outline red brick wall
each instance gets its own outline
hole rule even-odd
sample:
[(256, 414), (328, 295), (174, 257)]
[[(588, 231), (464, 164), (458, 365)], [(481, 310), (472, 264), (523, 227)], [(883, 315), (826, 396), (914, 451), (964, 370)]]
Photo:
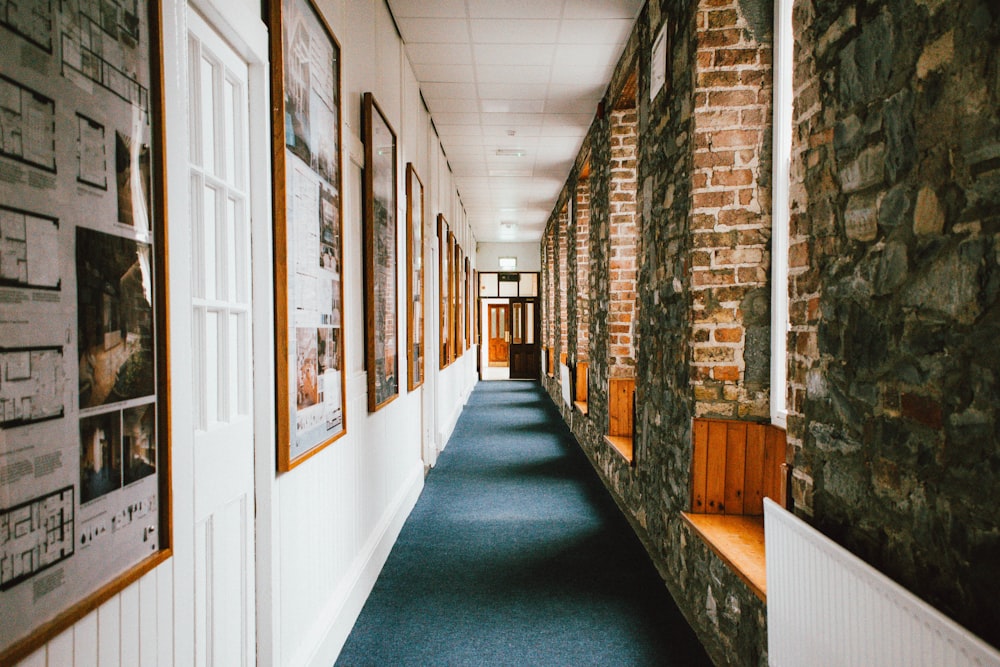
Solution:
[(636, 296), (638, 241), (637, 212), (637, 154), (638, 114), (635, 108), (611, 111), (610, 240), (609, 369), (609, 377), (634, 377), (636, 354), (634, 342), (634, 324), (636, 320)]
[(771, 100), (771, 47), (754, 41), (736, 0), (701, 0), (697, 20), (697, 72), (694, 120), (694, 172), (692, 176), (692, 211), (690, 226), (692, 234), (691, 283), (693, 299), (691, 376), (696, 403), (696, 416), (769, 416), (769, 400), (766, 388), (749, 390), (744, 382), (746, 333), (742, 306), (750, 291), (767, 286), (770, 261), (768, 250), (770, 234), (770, 189), (760, 181), (768, 182), (771, 162), (769, 132)]
[(576, 315), (577, 319), (576, 361), (585, 361), (589, 360), (589, 330), (590, 308), (589, 288), (590, 265), (589, 245), (590, 223), (590, 187), (588, 178), (582, 178), (576, 185), (575, 200), (575, 214), (576, 236), (575, 240), (577, 301)]
[(559, 322), (558, 326), (559, 336), (558, 354), (568, 353), (568, 332), (569, 328), (568, 301), (568, 249), (569, 245), (568, 232), (569, 215), (568, 210), (569, 205), (565, 203), (557, 221), (558, 226), (556, 231), (558, 239), (558, 314)]

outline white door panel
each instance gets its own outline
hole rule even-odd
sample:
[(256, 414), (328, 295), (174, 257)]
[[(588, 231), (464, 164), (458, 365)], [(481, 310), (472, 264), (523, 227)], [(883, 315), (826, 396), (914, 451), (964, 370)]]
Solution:
[(206, 21), (190, 8), (188, 12), (188, 45), (189, 165), (191, 238), (191, 337), (192, 400), (194, 407), (194, 529), (195, 657), (197, 665), (248, 665), (254, 663), (254, 545), (253, 541), (254, 447), (251, 257), (250, 236), (251, 232), (248, 157), (249, 70), (247, 64)]

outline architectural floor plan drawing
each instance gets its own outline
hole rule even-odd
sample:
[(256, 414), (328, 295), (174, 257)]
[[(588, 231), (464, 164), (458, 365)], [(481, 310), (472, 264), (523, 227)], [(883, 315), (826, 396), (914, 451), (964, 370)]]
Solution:
[(52, 49), (52, 23), (53, 15), (52, 8), (53, 0), (0, 0), (0, 24), (26, 39), (30, 42), (50, 53)]
[(0, 205), (0, 286), (22, 287), (44, 289), (57, 289), (61, 286), (58, 262), (51, 261), (53, 257), (57, 257), (59, 224), (57, 219), (11, 208)]
[(56, 173), (55, 151), (55, 104), (53, 100), (30, 89), (11, 79), (0, 77), (0, 154), (41, 168)]
[(63, 354), (61, 346), (21, 349), (0, 348), (0, 427), (9, 428), (62, 417), (65, 411), (62, 394), (63, 376)]
[(80, 74), (143, 110), (148, 110), (149, 90), (135, 75), (136, 49), (139, 39), (139, 20), (137, 0), (60, 0), (63, 75)]
[(74, 492), (72, 487), (66, 487), (47, 495), (39, 497), (8, 510), (0, 510), (0, 590), (7, 590), (47, 568), (73, 555), (74, 551)]

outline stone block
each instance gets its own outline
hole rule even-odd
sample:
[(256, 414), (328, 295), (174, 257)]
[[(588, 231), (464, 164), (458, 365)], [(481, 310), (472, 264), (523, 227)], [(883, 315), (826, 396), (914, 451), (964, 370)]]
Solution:
[(913, 215), (913, 230), (916, 235), (921, 236), (933, 234), (941, 234), (944, 228), (945, 218), (945, 212), (936, 194), (932, 188), (925, 186), (918, 193)]
[(878, 217), (875, 197), (871, 195), (856, 195), (849, 198), (844, 215), (845, 232), (848, 238), (856, 241), (869, 242), (876, 238), (878, 230)]
[(881, 143), (863, 150), (856, 159), (846, 165), (839, 173), (839, 178), (842, 189), (845, 193), (856, 192), (883, 183), (885, 171), (885, 146)]

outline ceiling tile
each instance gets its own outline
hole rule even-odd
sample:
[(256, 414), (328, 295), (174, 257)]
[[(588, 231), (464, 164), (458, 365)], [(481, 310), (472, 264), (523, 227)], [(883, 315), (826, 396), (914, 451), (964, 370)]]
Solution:
[(605, 19), (603, 20), (563, 20), (560, 27), (559, 38), (559, 44), (625, 44), (631, 32), (633, 22), (628, 19)]
[(434, 120), (436, 124), (445, 125), (480, 125), (480, 117), (479, 113), (444, 112), (446, 113), (434, 113)]
[(546, 65), (486, 65), (480, 64), (475, 67), (476, 79), (480, 84), (501, 83), (548, 84), (551, 74), (550, 68), (546, 62)]
[(436, 114), (441, 113), (458, 112), (477, 113), (479, 110), (479, 103), (477, 99), (473, 98), (463, 98), (459, 99), (455, 98), (425, 98), (430, 111), (436, 118)]
[(393, 16), (397, 19), (404, 17), (458, 17), (465, 16), (465, 0), (437, 0), (430, 2), (423, 0), (388, 0)]
[(473, 47), (476, 63), (480, 65), (531, 66), (549, 66), (555, 53), (555, 46), (551, 44), (522, 44), (518, 45), (504, 44), (487, 44), (475, 43)]
[(557, 19), (561, 17), (563, 10), (563, 0), (504, 0), (500, 3), (496, 0), (468, 0), (469, 15), (473, 18), (508, 18), (531, 19), (548, 18)]
[(506, 130), (513, 129), (520, 133), (523, 125), (524, 132), (530, 132), (529, 127), (534, 127), (541, 126), (544, 118), (544, 114), (510, 113), (484, 113), (482, 116), (482, 122), (484, 126), (484, 132), (486, 126), (498, 126)]
[(543, 112), (546, 103), (543, 99), (531, 100), (481, 99), (481, 110), (485, 113), (498, 113), (502, 114), (519, 113), (539, 114)]
[(609, 19), (618, 18), (631, 19), (633, 24), (646, 0), (588, 0), (584, 2), (577, 2), (570, 0), (566, 5), (563, 17), (569, 19)]
[[(434, 123), (438, 133), (442, 138), (450, 136), (482, 137), (482, 128), (478, 126), (452, 125), (438, 125)], [(447, 141), (442, 142), (447, 146)]]
[(471, 35), (474, 43), (489, 44), (506, 44), (555, 43), (558, 36), (559, 21), (555, 20), (495, 19), (471, 20)]
[(569, 67), (581, 68), (592, 67), (604, 71), (609, 62), (616, 62), (623, 48), (623, 46), (594, 44), (590, 45), (575, 44), (571, 45), (558, 45), (553, 63), (556, 68)]
[(492, 83), (479, 83), (478, 88), (479, 96), (484, 99), (494, 99), (501, 100), (512, 99), (516, 100), (531, 99), (544, 99), (547, 91), (547, 84)]
[(474, 84), (469, 83), (427, 82), (421, 85), (421, 89), (428, 102), (432, 99), (447, 98), (455, 98), (459, 99), (476, 97), (476, 88)]
[(438, 44), (417, 43), (405, 45), (405, 49), (412, 63), (453, 65), (470, 63), (472, 59), (472, 52), (470, 44)]
[(402, 35), (404, 42), (408, 44), (419, 43), (467, 43), (469, 39), (468, 22), (464, 19), (424, 18), (398, 18), (397, 24)]
[(457, 136), (453, 135), (448, 137), (447, 143), (447, 147), (458, 146), (465, 146), (481, 148), (488, 144), (486, 142), (492, 143), (491, 139), (485, 138), (481, 135), (469, 136)]
[(422, 82), (461, 82), (470, 83), (475, 81), (473, 67), (470, 65), (452, 65), (421, 63), (414, 63), (413, 67), (418, 80)]

